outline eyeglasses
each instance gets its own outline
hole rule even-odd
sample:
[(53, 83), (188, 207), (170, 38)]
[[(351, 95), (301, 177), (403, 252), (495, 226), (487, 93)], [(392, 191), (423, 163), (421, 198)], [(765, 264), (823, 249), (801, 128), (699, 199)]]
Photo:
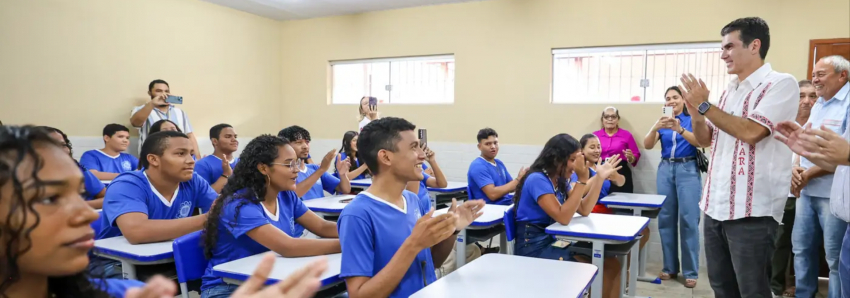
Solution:
[(604, 114), (603, 119), (608, 120), (614, 120), (618, 119), (618, 116), (614, 115), (605, 115)]
[(270, 163), (273, 165), (279, 165), (290, 168), (293, 172), (295, 172), (299, 171), (301, 167), (304, 163), (301, 159), (295, 159), (288, 163)]

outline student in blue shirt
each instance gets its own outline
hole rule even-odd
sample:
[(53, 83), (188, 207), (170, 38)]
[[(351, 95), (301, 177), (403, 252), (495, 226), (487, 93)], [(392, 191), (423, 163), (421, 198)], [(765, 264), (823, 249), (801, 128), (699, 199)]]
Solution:
[[(84, 180), (84, 191), (82, 195), (89, 206), (95, 209), (100, 209), (102, 206), (103, 198), (105, 194), (105, 185), (91, 172), (74, 160), (83, 174)], [(73, 150), (72, 145), (66, 134), (60, 130), (52, 127), (44, 126), (40, 126), (39, 129), (43, 129), (47, 131), (49, 136), (59, 143), (64, 151), (73, 158)]]
[(478, 144), (477, 146), (481, 153), (479, 157), (473, 160), (469, 168), (467, 176), (469, 199), (483, 199), (487, 204), (510, 205), (512, 197), (510, 193), (516, 189), (519, 180), (525, 175), (526, 169), (522, 167), (516, 179), (513, 179), (506, 168), (503, 162), (496, 158), (499, 151), (499, 144), (498, 135), (496, 131), (490, 128), (484, 128), (479, 131), (477, 135)]
[[(625, 212), (608, 208), (604, 205), (598, 203), (598, 199), (607, 197), (611, 193), (612, 181), (615, 186), (620, 186), (625, 185), (626, 177), (618, 173), (613, 173), (606, 179), (602, 180), (592, 179), (590, 183), (602, 183), (600, 191), (597, 195), (592, 196), (588, 193), (589, 187), (585, 190), (583, 201), (592, 200), (597, 203), (593, 206), (592, 213), (632, 215), (631, 211)], [(599, 166), (603, 161), (600, 157), (602, 151), (599, 139), (595, 134), (585, 134), (580, 140), (581, 152), (585, 158), (586, 164), (589, 170), (589, 174), (591, 178), (595, 177)], [(621, 161), (619, 154), (615, 154), (604, 160), (605, 163), (619, 164)], [(578, 180), (577, 174), (573, 173), (570, 179), (572, 189)]]
[(80, 163), (95, 175), (99, 180), (113, 180), (121, 173), (135, 170), (138, 165), (138, 159), (135, 157), (125, 152), (130, 144), (130, 136), (128, 127), (118, 124), (108, 124), (103, 129), (103, 140), (105, 144), (104, 148), (100, 149), (86, 151), (81, 157)]
[[(586, 189), (590, 197), (598, 197), (602, 184), (592, 180), (597, 179), (604, 180), (617, 170), (610, 164), (598, 166), (599, 172), (594, 178), (590, 178), (588, 169), (578, 141), (568, 134), (558, 134), (549, 140), (531, 166), (527, 175), (522, 178), (514, 199), (516, 216), (517, 238), (515, 242), (515, 255), (558, 260), (579, 261), (589, 264), (590, 258), (570, 251), (561, 240), (556, 242), (555, 238), (545, 232), (545, 228), (554, 222), (567, 226), (577, 212), (584, 216), (589, 215), (596, 204), (596, 199), (581, 200)], [(603, 292), (601, 296), (607, 298), (620, 297), (620, 262), (614, 257), (606, 258), (603, 270)], [(574, 171), (578, 178), (574, 187), (570, 189), (569, 178)]]
[[(328, 152), (324, 157), (320, 165), (302, 163), (299, 168), (295, 194), (303, 200), (310, 200), (325, 197), (325, 192), (332, 194), (337, 193), (346, 194), (350, 192), (350, 181), (347, 175), (349, 171), (350, 165), (347, 160), (342, 160), (336, 153), (336, 149)], [(311, 140), (309, 132), (305, 129), (299, 126), (291, 126), (280, 130), (277, 136), (288, 140), (295, 151), (299, 159), (306, 160), (309, 155), (309, 144)], [(338, 178), (327, 172), (335, 158), (336, 160), (336, 168), (339, 174)], [(303, 233), (304, 229), (301, 225), (296, 224), (294, 234), (300, 237)]]
[[(0, 296), (13, 298), (24, 297), (124, 297), (124, 289), (144, 286), (142, 282), (107, 279), (92, 280), (85, 270), (89, 262), (88, 252), (94, 247), (94, 233), (90, 225), (99, 215), (86, 204), (80, 194), (84, 181), (83, 174), (76, 162), (69, 155), (68, 142), (51, 135), (58, 134), (56, 129), (46, 127), (18, 126), (1, 126), (0, 134), (0, 178), (0, 208), (4, 213), (0, 215), (1, 241), (5, 244), (0, 247)], [(173, 296), (177, 286), (161, 277), (150, 280), (145, 289), (148, 295)], [(24, 218), (24, 221), (3, 221), (9, 218)], [(164, 287), (165, 291), (150, 292)], [(130, 298), (150, 296), (126, 296)]]
[[(119, 175), (108, 187), (104, 201), (101, 232), (97, 235), (97, 239), (109, 238), (122, 235), (132, 244), (159, 242), (173, 239), (201, 229), (207, 218), (206, 214), (191, 216), (199, 207), (205, 214), (217, 195), (207, 182), (195, 174), (193, 169), (195, 163), (190, 154), (193, 147), (190, 139), (184, 134), (172, 131), (163, 131), (148, 136), (143, 144), (140, 156), (143, 157), (140, 163), (144, 170), (129, 172)], [(120, 276), (119, 262), (97, 259), (91, 269), (95, 272), (103, 271), (106, 277)], [(142, 276), (143, 266), (139, 266), (137, 275)]]
[(470, 201), (458, 206), (454, 201), (446, 214), (432, 217), (433, 211), (428, 200), (420, 200), (417, 195), (405, 190), (407, 181), (418, 181), (422, 179), (421, 163), (426, 159), (416, 135), (413, 124), (403, 119), (390, 117), (373, 121), (363, 128), (357, 145), (363, 161), (367, 164), (373, 175), (371, 187), (359, 194), (341, 213), (338, 224), (342, 253), (340, 278), (345, 279), (349, 296), (353, 298), (364, 298), (407, 297), (436, 280), (435, 267), (441, 265), (454, 246), (457, 231), (465, 228), (480, 215), (485, 203), (481, 201)]
[[(339, 152), (341, 160), (347, 160), (350, 165), (349, 171), (347, 175), (350, 180), (364, 179), (368, 178), (368, 167), (357, 158), (357, 141), (360, 134), (354, 131), (347, 131), (344, 135), (341, 148)], [(339, 169), (335, 168), (335, 177), (339, 178)]]
[(198, 161), (195, 167), (195, 172), (202, 178), (209, 183), (212, 188), (218, 193), (223, 189), (229, 178), (233, 173), (233, 168), (239, 160), (232, 155), (238, 150), (238, 145), (237, 134), (232, 126), (228, 124), (218, 124), (211, 128), (209, 134), (214, 150), (213, 154), (205, 157)]
[(324, 220), (308, 209), (295, 194), (298, 167), (303, 161), (298, 158), (287, 140), (272, 135), (262, 135), (249, 142), (243, 153), (244, 157), (237, 166), (232, 177), (227, 184), (221, 194), (222, 199), (210, 212), (209, 219), (205, 225), (204, 242), (206, 256), (210, 259), (202, 281), (201, 294), (203, 298), (229, 297), (238, 286), (225, 283), (220, 277), (212, 275), (212, 268), (217, 265), (271, 250), (285, 257), (299, 257), (340, 253), (339, 239), (317, 239), (297, 238), (293, 230), (296, 222), (323, 238), (338, 238), (336, 223)]

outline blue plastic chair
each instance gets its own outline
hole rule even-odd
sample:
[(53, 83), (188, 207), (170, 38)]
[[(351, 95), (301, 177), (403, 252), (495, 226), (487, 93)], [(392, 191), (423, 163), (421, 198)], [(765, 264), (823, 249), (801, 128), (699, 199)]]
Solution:
[(208, 264), (208, 260), (204, 257), (204, 249), (201, 242), (202, 231), (197, 231), (178, 238), (173, 241), (173, 248), (174, 260), (179, 284), (181, 289), (182, 297), (188, 298), (188, 286), (186, 282), (202, 278)]
[(507, 246), (506, 250), (507, 254), (512, 255), (514, 254), (514, 247), (516, 232), (516, 214), (514, 211), (515, 205), (506, 210), (503, 219), (504, 224), (505, 228), (505, 234), (507, 242)]

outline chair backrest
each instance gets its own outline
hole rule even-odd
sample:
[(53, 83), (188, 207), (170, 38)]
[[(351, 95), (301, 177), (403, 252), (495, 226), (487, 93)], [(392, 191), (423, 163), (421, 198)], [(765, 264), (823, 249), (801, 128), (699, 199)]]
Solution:
[(95, 235), (99, 235), (103, 227), (102, 228), (102, 224), (103, 216), (102, 211), (98, 210), (100, 211), (97, 211), (98, 215), (98, 218), (90, 224), (91, 227), (94, 231)]
[(507, 241), (513, 241), (515, 237), (516, 231), (516, 212), (514, 212), (515, 205), (506, 210), (503, 220), (505, 226), (505, 230)]
[(173, 251), (176, 270), (178, 278), (178, 282), (183, 283), (202, 278), (207, 266), (208, 262), (204, 254), (204, 249), (201, 240), (202, 231), (197, 231), (178, 238), (173, 241)]

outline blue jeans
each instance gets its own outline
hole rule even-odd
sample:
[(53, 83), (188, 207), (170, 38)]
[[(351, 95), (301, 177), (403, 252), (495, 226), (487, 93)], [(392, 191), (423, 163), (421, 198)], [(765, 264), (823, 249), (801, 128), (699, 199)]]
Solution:
[(515, 243), (515, 255), (546, 259), (570, 261), (575, 261), (574, 253), (568, 250), (568, 247), (563, 248), (553, 247), (552, 244), (556, 241), (554, 237), (545, 233), (545, 225), (526, 222), (516, 222), (517, 228)]
[(797, 201), (794, 226), (792, 232), (792, 250), (794, 254), (794, 266), (796, 278), (796, 297), (813, 297), (818, 290), (819, 253), (820, 243), (824, 245), (826, 260), (830, 270), (829, 277), (829, 298), (842, 298), (838, 269), (839, 257), (843, 238), (848, 227), (847, 223), (837, 218), (830, 213), (829, 198), (814, 197), (803, 194)]
[(201, 292), (201, 298), (226, 298), (230, 297), (233, 292), (238, 288), (238, 285), (226, 284), (220, 284), (206, 289)]
[(681, 268), (685, 279), (697, 279), (699, 267), (699, 227), (700, 215), (699, 202), (702, 191), (702, 185), (696, 161), (680, 162), (662, 161), (659, 165), (657, 175), (657, 190), (659, 195), (665, 195), (666, 199), (658, 215), (658, 228), (662, 244), (663, 258), (663, 267), (662, 272), (670, 274), (679, 274), (679, 258), (678, 237), (681, 236), (681, 253), (682, 257)]
[(839, 272), (841, 283), (841, 288), (844, 298), (850, 297), (850, 225), (848, 225), (847, 230), (844, 235), (840, 258), (840, 268)]

